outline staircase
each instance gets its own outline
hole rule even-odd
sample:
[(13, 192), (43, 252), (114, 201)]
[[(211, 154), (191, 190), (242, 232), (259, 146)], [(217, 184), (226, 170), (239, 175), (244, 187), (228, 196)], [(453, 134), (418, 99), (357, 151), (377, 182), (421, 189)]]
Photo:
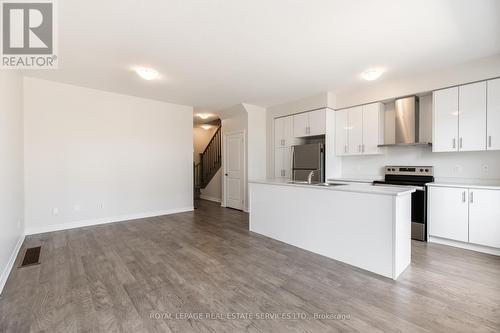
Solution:
[(201, 193), (201, 189), (205, 188), (210, 182), (221, 166), (222, 159), (221, 144), (221, 127), (220, 124), (204, 151), (200, 155), (200, 162), (194, 165), (193, 173), (194, 175), (194, 198), (195, 200), (199, 199)]

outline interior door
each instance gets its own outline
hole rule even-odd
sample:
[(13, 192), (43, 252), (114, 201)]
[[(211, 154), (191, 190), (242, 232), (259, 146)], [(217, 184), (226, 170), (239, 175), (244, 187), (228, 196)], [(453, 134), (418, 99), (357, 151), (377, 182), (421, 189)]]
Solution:
[(459, 112), (458, 97), (458, 86), (446, 89), (438, 90), (433, 92), (433, 129), (432, 148), (433, 152), (445, 152), (458, 151), (458, 116)]
[(348, 155), (348, 115), (349, 109), (343, 109), (345, 110), (335, 111), (335, 147), (336, 155)]
[(324, 135), (326, 131), (326, 112), (325, 108), (320, 110), (316, 110), (314, 111), (308, 112), (309, 116), (309, 133), (307, 133), (311, 136)]
[(459, 87), (459, 151), (475, 151), (486, 150), (486, 81), (464, 85)]
[(465, 242), (468, 242), (468, 189), (464, 188), (431, 187), (429, 190), (430, 201), (429, 210), (429, 235)]
[(470, 188), (469, 191), (469, 241), (476, 244), (499, 248), (500, 248), (500, 191), (495, 190), (479, 189)]
[(358, 107), (350, 108), (348, 116), (349, 118), (349, 124), (348, 131), (349, 133), (348, 138), (349, 154), (360, 154), (362, 149), (363, 119), (363, 110), (361, 106)]
[(500, 79), (496, 79), (487, 81), (487, 150), (500, 150)]
[(225, 185), (225, 199), (226, 207), (229, 207), (237, 209), (243, 209), (244, 199), (244, 138), (242, 133), (238, 133), (225, 136)]
[(366, 154), (375, 154), (379, 153), (379, 149), (378, 145), (380, 140), (380, 113), (381, 109), (379, 103), (371, 103), (373, 104), (363, 105), (363, 124), (362, 128), (363, 134), (362, 152)]

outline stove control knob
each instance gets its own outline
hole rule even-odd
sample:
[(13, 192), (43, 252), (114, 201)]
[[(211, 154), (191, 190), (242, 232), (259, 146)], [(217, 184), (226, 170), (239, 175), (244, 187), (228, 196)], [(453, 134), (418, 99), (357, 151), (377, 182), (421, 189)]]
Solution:
[(425, 172), (429, 172), (429, 169), (425, 169)]
[(423, 172), (424, 170), (425, 169), (420, 169), (420, 172)]

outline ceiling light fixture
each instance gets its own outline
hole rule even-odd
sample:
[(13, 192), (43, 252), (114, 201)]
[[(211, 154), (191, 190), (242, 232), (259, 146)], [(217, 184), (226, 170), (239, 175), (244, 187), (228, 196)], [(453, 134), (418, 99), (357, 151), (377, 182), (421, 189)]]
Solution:
[(211, 115), (209, 114), (204, 113), (201, 113), (197, 114), (198, 117), (204, 120), (209, 118)]
[(382, 74), (384, 71), (381, 69), (370, 69), (361, 73), (361, 76), (364, 80), (371, 81), (378, 79)]
[(159, 77), (159, 72), (151, 68), (144, 68), (140, 67), (142, 68), (136, 68), (135, 70), (138, 75), (142, 78), (149, 81), (149, 80), (153, 80)]
[(208, 130), (212, 128), (212, 126), (207, 124), (203, 124), (205, 125), (201, 125), (201, 128), (205, 129), (203, 130)]

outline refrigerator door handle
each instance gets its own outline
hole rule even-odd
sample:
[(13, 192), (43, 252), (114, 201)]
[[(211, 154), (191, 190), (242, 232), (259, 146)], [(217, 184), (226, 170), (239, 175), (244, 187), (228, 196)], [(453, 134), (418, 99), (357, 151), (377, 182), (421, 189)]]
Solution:
[(291, 149), (291, 180), (295, 180), (295, 174), (294, 170), (295, 162), (295, 146), (292, 146)]

